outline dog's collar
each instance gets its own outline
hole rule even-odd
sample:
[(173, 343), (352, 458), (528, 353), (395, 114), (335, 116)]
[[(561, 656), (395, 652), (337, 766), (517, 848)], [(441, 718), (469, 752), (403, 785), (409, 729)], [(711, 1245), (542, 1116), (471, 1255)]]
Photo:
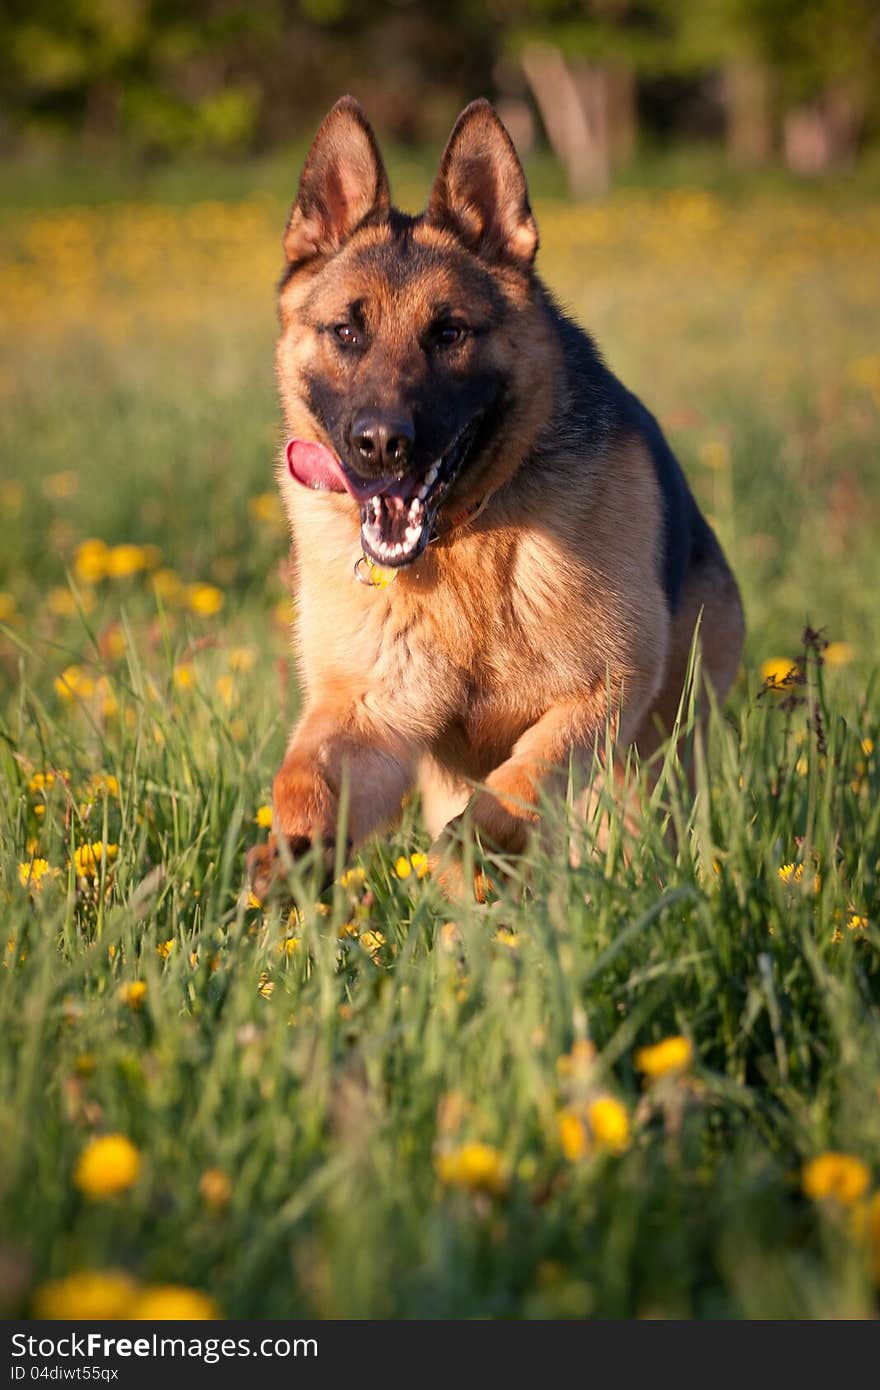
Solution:
[[(483, 511), (490, 499), (488, 495), (444, 518), (438, 517), (428, 544), (433, 544), (453, 531), (475, 520)], [(354, 565), (354, 575), (358, 581), (366, 586), (376, 588), (386, 588), (397, 576), (397, 569), (378, 566), (363, 553)]]

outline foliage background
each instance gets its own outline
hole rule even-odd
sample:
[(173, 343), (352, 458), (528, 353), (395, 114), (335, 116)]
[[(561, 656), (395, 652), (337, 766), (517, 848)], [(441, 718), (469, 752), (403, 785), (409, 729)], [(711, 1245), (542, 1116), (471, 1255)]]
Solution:
[[(798, 180), (776, 161), (746, 170), (719, 146), (655, 142), (692, 79), (642, 78), (642, 145), (616, 166), (607, 197), (576, 205), (540, 141), (527, 158), (542, 236), (541, 273), (597, 338), (611, 364), (658, 414), (733, 562), (749, 617), (744, 665), (724, 717), (715, 718), (696, 805), (681, 795), (673, 764), (637, 845), (569, 857), (563, 808), (549, 808), (550, 846), (513, 869), (492, 906), (450, 908), (413, 858), (425, 846), (415, 807), (320, 900), (305, 868), (299, 917), (247, 899), (244, 850), (264, 833), (271, 778), (299, 700), (289, 661), (286, 542), (271, 481), (280, 432), (271, 363), (280, 234), (314, 116), (347, 85), (359, 90), (389, 147), (396, 200), (421, 207), (453, 109), (503, 73), (527, 24), (577, 25), (580, 45), (618, 28), (629, 8), (524, 7), (489, 32), (476, 6), (442, 40), (466, 46), (476, 76), (453, 59), (426, 91), (419, 40), (401, 41), (413, 86), (372, 76), (376, 27), (418, 21), (419, 6), (248, 9), (219, 6), (89, 6), (6, 6), (4, 164), (0, 174), (0, 453), (0, 862), (4, 915), (0, 991), (0, 1305), (3, 1311), (251, 1316), (874, 1316), (880, 1275), (878, 985), (880, 518), (880, 227), (866, 106), (857, 159)], [(813, 15), (864, 16), (856, 6), (766, 6), (786, 55), (814, 52)], [(253, 95), (233, 140), (208, 137), (203, 102), (241, 86)], [(79, 1162), (93, 1139), (117, 1133), (137, 1148), (137, 1168), (108, 1158), (85, 1192)], [(651, 1081), (638, 1053), (669, 1035), (686, 1039), (692, 1062)], [(784, 689), (760, 694), (767, 668), (782, 676), (798, 661), (804, 625), (823, 630)], [(246, 85), (253, 53), (277, 73), (276, 99)], [(389, 114), (396, 92), (413, 90), (413, 126)], [(800, 77), (780, 102), (813, 99), (822, 79)], [(600, 1098), (616, 1105), (616, 1142), (593, 1111)]]

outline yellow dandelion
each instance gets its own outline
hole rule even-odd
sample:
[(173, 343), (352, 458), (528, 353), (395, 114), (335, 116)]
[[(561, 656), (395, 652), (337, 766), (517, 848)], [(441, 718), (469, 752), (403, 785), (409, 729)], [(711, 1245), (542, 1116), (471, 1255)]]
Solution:
[(223, 608), (225, 600), (223, 592), (215, 586), (207, 583), (198, 583), (188, 586), (186, 592), (186, 602), (191, 611), (200, 616), (209, 617), (217, 615)]
[(247, 647), (236, 647), (229, 650), (228, 659), (231, 670), (236, 672), (247, 673), (254, 667), (256, 656), (253, 648)]
[(295, 936), (287, 936), (278, 943), (277, 950), (277, 954), (289, 957), (294, 954), (300, 949), (301, 943), (299, 938)]
[(263, 971), (260, 975), (257, 988), (259, 993), (263, 998), (267, 999), (271, 998), (275, 988), (275, 983), (270, 978), (267, 971)]
[(161, 568), (151, 575), (150, 581), (155, 595), (166, 605), (175, 603), (182, 595), (184, 587), (178, 575), (171, 568)]
[(620, 1101), (613, 1097), (606, 1095), (593, 1100), (588, 1107), (587, 1116), (593, 1138), (598, 1147), (607, 1149), (615, 1153), (621, 1153), (628, 1147), (630, 1140), (630, 1123), (627, 1110)]
[(57, 870), (53, 870), (46, 858), (36, 858), (19, 863), (18, 868), (19, 881), (23, 887), (40, 890), (43, 885), (43, 881), (48, 877), (50, 879), (55, 877)]
[(779, 657), (773, 657), (763, 662), (760, 668), (761, 679), (765, 683), (769, 682), (772, 687), (783, 686), (788, 678), (796, 668), (795, 663), (787, 658)]
[(173, 671), (173, 683), (175, 687), (180, 690), (184, 690), (192, 688), (195, 683), (195, 670), (191, 663), (182, 663), (174, 666)]
[(594, 1044), (587, 1039), (577, 1039), (573, 1045), (570, 1053), (561, 1055), (556, 1062), (556, 1068), (560, 1077), (567, 1077), (588, 1071), (597, 1057), (597, 1051)]
[(81, 610), (87, 614), (93, 611), (96, 604), (95, 592), (90, 588), (86, 587), (81, 588), (76, 596), (70, 589), (58, 586), (49, 588), (46, 598), (47, 608), (52, 615), (58, 617), (66, 617), (75, 615)]
[(359, 888), (363, 885), (366, 879), (366, 872), (364, 868), (360, 866), (355, 866), (344, 871), (340, 877), (339, 882), (341, 887), (345, 889)]
[[(783, 864), (778, 870), (778, 876), (781, 882), (787, 886), (798, 884), (803, 880), (805, 867), (801, 862), (796, 864), (792, 863)], [(813, 877), (812, 889), (816, 895), (821, 891), (821, 875), (816, 871)]]
[(651, 1080), (672, 1074), (682, 1074), (691, 1066), (693, 1059), (693, 1048), (690, 1040), (681, 1035), (674, 1035), (665, 1038), (655, 1044), (639, 1049), (635, 1055), (635, 1066)]
[(88, 1197), (95, 1200), (113, 1196), (129, 1189), (137, 1180), (141, 1166), (140, 1154), (134, 1144), (124, 1135), (116, 1133), (92, 1139), (80, 1155), (74, 1174), (74, 1185)]
[(118, 1320), (127, 1317), (138, 1293), (137, 1282), (121, 1270), (109, 1269), (104, 1271), (89, 1270), (77, 1271), (63, 1278), (42, 1284), (34, 1292), (31, 1309), (33, 1317), (43, 1320), (86, 1321)]
[(865, 737), (861, 742), (861, 748), (862, 752), (866, 758), (870, 757), (874, 750), (874, 741), (869, 737)]
[(248, 890), (247, 905), (248, 909), (261, 909), (263, 905), (262, 900), (250, 889)]
[(472, 1142), (439, 1156), (437, 1160), (437, 1171), (441, 1181), (448, 1186), (499, 1196), (505, 1192), (508, 1184), (508, 1173), (507, 1166), (499, 1150), (485, 1143)]
[(855, 650), (852, 644), (844, 641), (836, 641), (829, 643), (824, 652), (824, 661), (826, 665), (833, 667), (848, 665), (854, 660)]
[(80, 480), (78, 475), (72, 469), (48, 475), (43, 479), (42, 490), (45, 496), (51, 500), (65, 500), (75, 495), (79, 490)]
[(564, 1109), (557, 1115), (557, 1120), (559, 1139), (562, 1150), (567, 1160), (571, 1162), (576, 1162), (585, 1157), (589, 1150), (589, 1138), (583, 1121), (573, 1109)]
[(236, 697), (236, 687), (234, 677), (228, 674), (223, 674), (215, 681), (215, 689), (221, 700), (227, 709), (231, 707)]
[(410, 860), (411, 866), (418, 879), (423, 879), (429, 872), (429, 863), (427, 855), (418, 851), (410, 856)]
[(520, 945), (520, 938), (511, 928), (504, 926), (500, 926), (496, 932), (493, 939), (496, 943), (504, 946), (510, 950), (518, 950)]
[(130, 577), (141, 572), (148, 567), (149, 557), (143, 546), (127, 543), (113, 546), (104, 557), (107, 577), (119, 579)]
[(129, 982), (125, 982), (120, 986), (119, 995), (121, 1002), (125, 1004), (133, 1011), (139, 1011), (148, 995), (148, 987), (146, 982), (141, 979)]
[(118, 799), (120, 795), (120, 789), (118, 779), (113, 774), (97, 773), (92, 776), (89, 785), (89, 791), (92, 796), (105, 796)]
[(402, 880), (408, 878), (413, 870), (409, 859), (404, 856), (400, 856), (395, 863), (394, 870), (397, 877)]
[(93, 879), (99, 876), (103, 864), (109, 865), (118, 857), (118, 845), (96, 841), (91, 844), (85, 844), (77, 848), (74, 853), (74, 866), (77, 877), (85, 879)]
[(266, 492), (256, 495), (249, 499), (248, 505), (249, 513), (255, 521), (272, 524), (280, 520), (280, 508), (277, 496), (271, 492)]
[(221, 1210), (229, 1204), (232, 1194), (231, 1182), (225, 1172), (217, 1168), (212, 1168), (204, 1171), (201, 1175), (199, 1182), (199, 1192), (206, 1205), (215, 1210)]
[(107, 571), (107, 559), (109, 552), (107, 545), (103, 540), (92, 538), (82, 542), (76, 549), (73, 560), (73, 572), (78, 582), (84, 584), (94, 584), (105, 578)]
[(63, 699), (69, 702), (79, 699), (89, 699), (95, 692), (95, 683), (92, 677), (77, 664), (72, 664), (65, 669), (60, 676), (55, 678), (54, 687), (57, 694)]
[(54, 772), (49, 771), (35, 773), (28, 781), (28, 789), (31, 794), (37, 794), (50, 790), (54, 785), (56, 780), (56, 776)]
[(221, 1315), (218, 1305), (207, 1295), (197, 1290), (177, 1285), (161, 1285), (147, 1288), (135, 1302), (127, 1316), (134, 1320), (146, 1320), (152, 1322), (189, 1320), (198, 1321), (220, 1319)]
[(848, 918), (847, 923), (847, 930), (861, 935), (869, 927), (869, 920), (865, 915), (856, 913), (851, 913)]
[(375, 930), (370, 930), (363, 932), (360, 936), (360, 942), (366, 950), (373, 954), (378, 953), (386, 943), (386, 938), (382, 932)]
[(805, 1194), (815, 1201), (833, 1201), (843, 1205), (852, 1205), (864, 1195), (870, 1183), (870, 1173), (865, 1163), (855, 1155), (839, 1152), (829, 1151), (818, 1156), (805, 1165), (802, 1172), (802, 1187)]
[(158, 944), (156, 948), (158, 954), (163, 960), (167, 960), (176, 945), (175, 939), (171, 938)]

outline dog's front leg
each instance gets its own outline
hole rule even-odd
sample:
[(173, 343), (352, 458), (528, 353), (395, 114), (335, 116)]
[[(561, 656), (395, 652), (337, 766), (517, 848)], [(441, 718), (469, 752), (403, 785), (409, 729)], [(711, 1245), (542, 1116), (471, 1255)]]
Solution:
[(283, 839), (292, 858), (301, 857), (317, 840), (326, 848), (330, 871), (343, 797), (347, 798), (345, 832), (349, 847), (358, 844), (396, 815), (402, 800), (414, 781), (417, 749), (372, 717), (362, 701), (329, 704), (317, 700), (308, 708), (296, 728), (273, 786), (273, 833), (268, 843), (250, 852), (248, 864), (252, 887), (257, 897), (264, 897), (284, 864), (279, 844)]
[[(463, 885), (462, 872), (454, 851), (455, 829), (466, 818), (485, 843), (510, 854), (521, 854), (539, 818), (538, 804), (541, 785), (554, 771), (563, 773), (573, 752), (586, 763), (590, 761), (597, 744), (602, 755), (609, 721), (612, 739), (624, 735), (644, 701), (628, 701), (625, 719), (621, 720), (618, 703), (609, 704), (605, 681), (579, 699), (554, 705), (518, 739), (508, 759), (487, 777), (484, 788), (473, 795), (465, 813), (447, 826), (431, 848), (431, 864), (447, 892), (458, 897)], [(482, 876), (477, 876), (476, 895), (481, 896)]]

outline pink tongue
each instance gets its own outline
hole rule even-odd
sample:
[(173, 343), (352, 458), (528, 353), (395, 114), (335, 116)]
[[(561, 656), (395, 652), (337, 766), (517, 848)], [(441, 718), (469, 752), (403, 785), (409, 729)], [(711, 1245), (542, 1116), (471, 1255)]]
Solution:
[(317, 490), (328, 490), (338, 492), (348, 491), (346, 480), (338, 460), (333, 452), (321, 444), (297, 439), (289, 439), (286, 448), (286, 455), (289, 472), (296, 481), (305, 486)]

